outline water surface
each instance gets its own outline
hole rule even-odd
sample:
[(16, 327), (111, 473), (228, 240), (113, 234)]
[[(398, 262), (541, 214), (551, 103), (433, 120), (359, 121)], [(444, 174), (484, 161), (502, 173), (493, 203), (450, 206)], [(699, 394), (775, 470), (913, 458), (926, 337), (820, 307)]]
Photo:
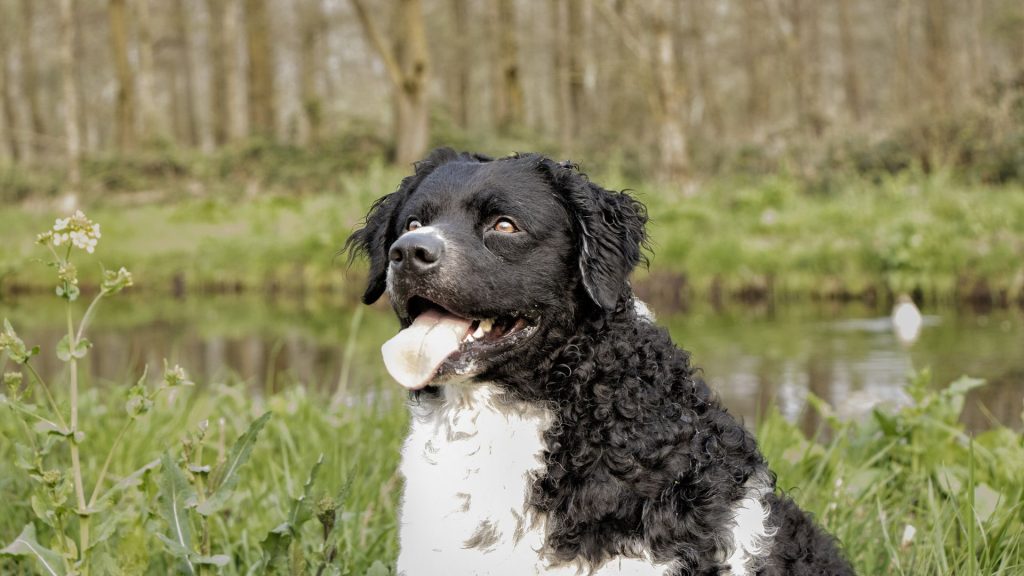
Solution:
[[(862, 417), (876, 402), (899, 404), (908, 401), (903, 387), (910, 371), (930, 367), (936, 387), (965, 374), (989, 380), (989, 384), (971, 397), (963, 421), (977, 431), (997, 421), (1020, 429), (1024, 400), (1024, 314), (1019, 310), (996, 310), (979, 313), (955, 308), (925, 309), (927, 322), (914, 345), (902, 345), (892, 332), (888, 311), (857, 305), (805, 303), (775, 306), (697, 307), (675, 312), (656, 311), (658, 322), (668, 327), (677, 343), (692, 352), (693, 360), (730, 409), (750, 423), (773, 404), (810, 432), (819, 422), (807, 405), (808, 391), (826, 400), (846, 417)], [(166, 296), (134, 294), (103, 304), (87, 336), (95, 344), (83, 364), (87, 385), (120, 386), (136, 381), (146, 364), (157, 375), (165, 358), (186, 367), (198, 384), (240, 377), (257, 393), (265, 393), (300, 382), (322, 389), (360, 395), (397, 386), (385, 374), (379, 354), (380, 345), (396, 331), (398, 325), (384, 305), (368, 308), (357, 318), (350, 297), (189, 296), (180, 300)], [(54, 298), (34, 296), (0, 302), (0, 316), (8, 317), (28, 344), (41, 344), (44, 353), (34, 361), (46, 379), (60, 381), (64, 367), (52, 351), (66, 329), (62, 303)]]

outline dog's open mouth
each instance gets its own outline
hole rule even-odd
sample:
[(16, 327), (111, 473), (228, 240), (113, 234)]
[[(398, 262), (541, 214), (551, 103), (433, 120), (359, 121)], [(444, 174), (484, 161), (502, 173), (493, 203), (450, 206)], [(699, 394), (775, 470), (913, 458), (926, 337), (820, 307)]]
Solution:
[(383, 345), (382, 352), (385, 364), (390, 374), (402, 385), (413, 390), (426, 386), (439, 374), (468, 374), (473, 372), (478, 362), (507, 350), (531, 333), (535, 325), (522, 316), (504, 315), (488, 318), (474, 318), (454, 313), (435, 303), (420, 297), (412, 297), (407, 304), (406, 309), (412, 323)]

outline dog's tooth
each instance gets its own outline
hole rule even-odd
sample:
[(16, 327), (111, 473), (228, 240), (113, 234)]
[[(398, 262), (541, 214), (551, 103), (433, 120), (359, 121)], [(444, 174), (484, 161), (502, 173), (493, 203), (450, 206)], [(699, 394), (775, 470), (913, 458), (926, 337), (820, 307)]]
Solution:
[(476, 331), (471, 335), (471, 338), (479, 339), (484, 337), (487, 331), (483, 327), (481, 322), (481, 325), (477, 327)]
[(484, 333), (488, 332), (492, 329), (494, 321), (490, 319), (484, 319), (486, 320), (481, 320), (480, 325), (478, 329), (478, 332), (482, 331)]

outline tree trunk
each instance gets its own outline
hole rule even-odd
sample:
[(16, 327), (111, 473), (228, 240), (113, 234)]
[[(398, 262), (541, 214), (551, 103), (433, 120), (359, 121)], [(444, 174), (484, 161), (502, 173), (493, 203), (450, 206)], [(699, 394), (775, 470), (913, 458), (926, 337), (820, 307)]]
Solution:
[(228, 14), (229, 0), (206, 0), (210, 16), (208, 23), (208, 33), (210, 53), (210, 119), (215, 146), (222, 146), (231, 139), (232, 131), (231, 108), (235, 98), (232, 92), (233, 85), (228, 63), (229, 59), (234, 59), (237, 38), (229, 33), (234, 27), (233, 14)]
[(38, 60), (32, 40), (35, 36), (35, 20), (34, 7), (38, 2), (34, 0), (22, 0), (21, 4), (22, 12), (22, 29), (19, 35), (21, 46), (21, 75), (22, 91), (29, 109), (30, 144), (24, 148), (26, 152), (30, 152), (34, 155), (40, 151), (40, 143), (45, 134), (45, 127), (39, 99), (39, 92), (36, 65)]
[(428, 95), (429, 61), (422, 4), (420, 0), (399, 0), (399, 41), (396, 49), (399, 64), (403, 71), (404, 80), (398, 104), (398, 121), (396, 125), (396, 158), (399, 164), (409, 164), (418, 160), (425, 154), (429, 145), (429, 106)]
[(450, 0), (450, 7), (453, 20), (454, 34), (452, 41), (454, 52), (448, 68), (450, 75), (447, 84), (451, 114), (458, 126), (464, 130), (469, 128), (469, 114), (471, 82), (469, 54), (472, 48), (468, 12), (469, 7), (466, 0)]
[(671, 4), (664, 0), (652, 3), (652, 20), (650, 28), (654, 45), (652, 52), (656, 91), (656, 120), (658, 125), (659, 172), (661, 177), (668, 180), (678, 180), (686, 176), (688, 169), (688, 154), (686, 136), (683, 126), (684, 116), (685, 90), (677, 78), (677, 67), (671, 22)]
[(274, 64), (266, 0), (245, 0), (245, 17), (248, 63), (248, 100), (250, 132), (273, 139), (275, 131)]
[(771, 108), (770, 91), (765, 89), (766, 83), (764, 76), (764, 45), (763, 36), (765, 27), (763, 11), (759, 7), (761, 3), (753, 1), (746, 1), (741, 3), (743, 8), (742, 19), (744, 55), (743, 59), (747, 90), (746, 97), (746, 125), (752, 128), (764, 125)]
[(0, 32), (0, 115), (0, 125), (3, 129), (0, 133), (0, 152), (5, 150), (16, 164), (21, 159), (20, 146), (16, 133), (16, 113), (14, 108), (13, 97), (10, 91), (11, 82), (9, 80), (8, 52), (9, 48), (7, 41), (9, 37), (5, 29)]
[(394, 118), (395, 161), (404, 166), (420, 159), (426, 152), (430, 138), (428, 83), (430, 69), (421, 0), (399, 0), (395, 44), (389, 47), (370, 15), (363, 0), (351, 0), (367, 39), (383, 61), (392, 87)]
[[(89, 77), (84, 66), (78, 64), (75, 68), (75, 83), (77, 99), (79, 106), (78, 119), (77, 119), (83, 154), (87, 154), (90, 150), (99, 147), (99, 141), (96, 114), (92, 113), (85, 93), (86, 79)], [(84, 60), (86, 52), (85, 31), (89, 29), (89, 21), (86, 14), (96, 14), (102, 7), (95, 5), (87, 7), (81, 2), (73, 2), (73, 16), (75, 45), (74, 50), (79, 61)]]
[(951, 115), (952, 99), (951, 68), (953, 64), (951, 56), (949, 22), (949, 8), (945, 0), (925, 0), (925, 68), (927, 73), (929, 100), (929, 121), (925, 126), (928, 145), (926, 168), (933, 170), (947, 163), (949, 151), (955, 143), (948, 141), (944, 128), (946, 119)]
[(127, 20), (125, 0), (110, 0), (108, 13), (111, 35), (111, 43), (115, 66), (118, 86), (117, 91), (115, 116), (116, 132), (116, 142), (119, 150), (124, 151), (132, 147), (135, 142), (135, 109), (134, 74), (129, 61), (128, 52)]
[(713, 16), (708, 9), (708, 0), (690, 0), (689, 5), (689, 21), (688, 26), (696, 84), (693, 105), (697, 112), (696, 116), (698, 124), (703, 124), (705, 119), (714, 138), (720, 138), (724, 131), (724, 125), (722, 109), (717, 96), (713, 82), (714, 75), (710, 72), (707, 54), (708, 50), (705, 29), (713, 29), (712, 20)]
[(557, 0), (555, 70), (556, 74), (557, 102), (558, 136), (561, 152), (564, 156), (572, 156), (574, 149), (574, 143), (576, 112), (572, 103), (572, 83), (570, 31), (570, 21), (572, 17), (569, 0)]
[[(183, 110), (186, 141), (190, 146), (197, 146), (200, 141), (197, 111), (195, 103), (195, 72), (192, 58), (191, 41), (191, 23), (189, 19), (189, 12), (186, 5), (186, 0), (175, 0), (174, 7), (174, 21), (180, 57), (180, 66), (183, 79)], [(210, 38), (211, 43), (217, 43), (218, 39)]]
[(939, 116), (943, 116), (948, 112), (950, 104), (950, 85), (949, 68), (951, 64), (949, 39), (948, 8), (945, 0), (926, 0), (924, 4), (925, 10), (925, 37), (926, 47), (925, 66), (928, 77), (931, 100), (932, 113)]
[(517, 34), (517, 18), (514, 0), (497, 0), (496, 6), (497, 16), (496, 36), (498, 43), (498, 86), (496, 86), (496, 107), (495, 114), (500, 131), (506, 133), (523, 124), (524, 108), (524, 97), (522, 85)]
[(149, 0), (136, 0), (136, 26), (138, 34), (138, 72), (139, 88), (138, 99), (140, 112), (141, 128), (140, 134), (144, 142), (162, 139), (167, 136), (157, 109), (155, 89), (154, 45), (149, 8)]
[(852, 20), (851, 7), (851, 0), (838, 0), (838, 24), (842, 59), (843, 77), (843, 84), (846, 104), (853, 120), (859, 122), (863, 114), (863, 107), (861, 96), (860, 80), (857, 68), (857, 53), (853, 33), (856, 28)]
[(317, 145), (321, 140), (323, 105), (316, 79), (321, 68), (319, 55), (320, 33), (322, 28), (323, 16), (320, 5), (320, 0), (301, 0), (297, 5), (301, 34), (300, 67), (301, 100), (308, 130), (308, 144)]
[(913, 96), (916, 87), (915, 76), (916, 68), (913, 63), (912, 50), (912, 25), (910, 0), (899, 0), (894, 20), (894, 34), (892, 34), (895, 43), (896, 63), (895, 77), (893, 83), (895, 87), (894, 94), (896, 116), (900, 117), (911, 108)]
[(573, 132), (572, 137), (574, 141), (578, 141), (581, 135), (581, 130), (584, 124), (580, 119), (589, 118), (590, 114), (585, 89), (584, 52), (587, 48), (584, 39), (584, 12), (581, 0), (569, 0), (568, 5), (569, 12), (568, 25), (568, 77), (570, 104), (574, 112)]
[(75, 81), (76, 58), (74, 49), (75, 43), (75, 30), (73, 22), (73, 11), (72, 0), (60, 0), (60, 57), (64, 107), (64, 122), (69, 190), (67, 192), (73, 204), (77, 204), (77, 198), (81, 185), (80, 162), (81, 146), (78, 122), (78, 96)]

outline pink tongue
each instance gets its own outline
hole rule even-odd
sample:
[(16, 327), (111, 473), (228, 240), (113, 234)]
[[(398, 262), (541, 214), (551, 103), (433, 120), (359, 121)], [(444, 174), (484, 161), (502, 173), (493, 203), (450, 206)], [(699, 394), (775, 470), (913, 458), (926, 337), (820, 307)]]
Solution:
[(401, 331), (383, 345), (381, 350), (386, 368), (395, 380), (407, 388), (415, 390), (423, 387), (433, 378), (443, 361), (453, 353), (457, 351), (471, 324), (470, 320), (432, 310), (419, 314), (410, 327)]

